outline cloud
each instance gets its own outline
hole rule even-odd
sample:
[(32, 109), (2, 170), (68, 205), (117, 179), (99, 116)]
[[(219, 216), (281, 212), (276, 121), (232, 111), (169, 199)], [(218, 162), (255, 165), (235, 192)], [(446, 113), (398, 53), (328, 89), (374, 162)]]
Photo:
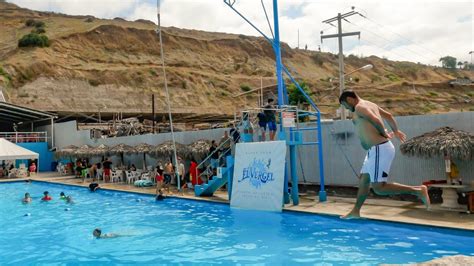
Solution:
[[(360, 41), (355, 37), (344, 38), (344, 53), (384, 56), (390, 59), (411, 61), (439, 65), (438, 59), (442, 56), (451, 55), (463, 61), (470, 61), (468, 52), (473, 50), (473, 33), (472, 12), (474, 3), (469, 0), (437, 0), (433, 1), (423, 0), (393, 0), (389, 1), (357, 0), (348, 1), (338, 0), (321, 0), (317, 1), (303, 0), (279, 0), (280, 39), (295, 48), (298, 43), (298, 28), (300, 48), (306, 46), (315, 51), (320, 43), (320, 30), (327, 34), (336, 33), (336, 28), (321, 22), (340, 13), (350, 11), (352, 6), (367, 17), (353, 16), (349, 18), (350, 23), (343, 21), (343, 31), (361, 31)], [(220, 0), (161, 0), (161, 20), (163, 26), (173, 26), (183, 28), (261, 36), (254, 29)], [(71, 14), (90, 14), (98, 17), (111, 18), (119, 16), (132, 20), (147, 19), (156, 22), (156, 2), (152, 0), (62, 0), (8, 0), (23, 7), (39, 10), (46, 10)], [(234, 6), (252, 22), (269, 36), (271, 35), (260, 1), (256, 0), (237, 0)], [(337, 52), (337, 43), (333, 40), (325, 40), (322, 47), (325, 51)], [(273, 26), (273, 9), (271, 0), (264, 0), (270, 21)]]

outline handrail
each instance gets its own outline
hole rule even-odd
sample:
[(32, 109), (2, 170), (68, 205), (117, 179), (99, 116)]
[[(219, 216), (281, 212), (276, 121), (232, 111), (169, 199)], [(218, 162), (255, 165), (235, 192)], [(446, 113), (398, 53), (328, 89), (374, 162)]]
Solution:
[[(198, 169), (214, 155), (215, 153), (220, 151), (224, 145), (225, 144), (229, 141), (229, 143), (232, 139), (232, 136), (229, 136), (227, 140), (226, 140), (222, 143), (200, 163), (198, 164), (197, 169)], [(206, 167), (206, 171), (208, 168), (210, 167)], [(226, 150), (226, 151), (227, 152), (229, 149)], [(201, 175), (197, 176), (200, 177)], [(220, 156), (219, 159), (221, 158)], [(204, 170), (203, 172), (205, 172)]]
[(42, 131), (40, 132), (0, 132), (0, 138), (5, 138), (5, 139), (15, 143), (22, 142), (41, 142), (41, 140), (47, 142), (48, 138), (47, 133), (46, 131)]

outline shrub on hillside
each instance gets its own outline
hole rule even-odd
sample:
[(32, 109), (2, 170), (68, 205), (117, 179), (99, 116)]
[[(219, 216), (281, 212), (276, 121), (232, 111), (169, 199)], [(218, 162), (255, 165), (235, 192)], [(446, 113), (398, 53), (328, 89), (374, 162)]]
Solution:
[(244, 84), (243, 83), (240, 87), (242, 91), (247, 92), (251, 90), (250, 86)]
[(46, 32), (46, 30), (42, 27), (38, 27), (40, 28), (36, 28), (31, 31), (31, 33), (41, 34)]
[(320, 66), (323, 66), (324, 61), (322, 56), (320, 54), (316, 53), (311, 56), (311, 57), (314, 63)]
[(389, 80), (393, 82), (398, 81), (401, 79), (396, 75), (392, 73), (390, 73), (384, 76), (389, 79)]
[(45, 27), (45, 23), (42, 21), (40, 21), (32, 19), (28, 19), (25, 23), (26, 26), (29, 27), (33, 27), (33, 26), (37, 28), (43, 28)]
[(31, 27), (34, 26), (34, 25), (36, 21), (33, 19), (29, 19), (27, 20), (26, 20), (25, 24), (27, 27)]
[(30, 33), (26, 35), (25, 35), (19, 40), (18, 45), (20, 47), (45, 47), (49, 46), (50, 43), (48, 38), (46, 35), (42, 35), (35, 33)]

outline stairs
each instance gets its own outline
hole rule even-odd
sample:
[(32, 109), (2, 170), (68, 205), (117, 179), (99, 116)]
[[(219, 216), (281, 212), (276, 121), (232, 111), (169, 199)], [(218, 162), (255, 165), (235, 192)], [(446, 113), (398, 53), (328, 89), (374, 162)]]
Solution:
[(233, 160), (227, 160), (227, 167), (221, 167), (222, 175), (222, 177), (220, 177), (214, 176), (212, 180), (210, 180), (206, 183), (201, 185), (195, 185), (195, 196), (213, 196), (213, 193), (223, 186), (228, 183), (229, 177), (229, 176), (233, 176), (232, 175), (231, 171), (233, 171)]

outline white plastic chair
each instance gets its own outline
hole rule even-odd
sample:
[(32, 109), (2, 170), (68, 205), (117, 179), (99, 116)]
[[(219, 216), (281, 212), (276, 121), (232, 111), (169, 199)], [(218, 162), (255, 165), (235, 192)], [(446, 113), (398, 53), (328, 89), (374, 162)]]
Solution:
[(110, 182), (113, 183), (115, 179), (116, 181), (117, 179), (117, 182), (121, 181), (122, 171), (123, 170), (115, 170), (117, 171), (112, 171), (111, 173)]
[(97, 177), (96, 175), (97, 180), (100, 180), (102, 178), (104, 181), (103, 174), (103, 169), (101, 168), (102, 169), (97, 169)]
[(126, 179), (127, 183), (131, 184), (133, 180), (134, 182), (136, 179), (136, 177), (133, 172), (134, 171), (126, 171)]
[(142, 180), (152, 181), (152, 180), (151, 176), (149, 172), (146, 172), (142, 174), (141, 177)]

